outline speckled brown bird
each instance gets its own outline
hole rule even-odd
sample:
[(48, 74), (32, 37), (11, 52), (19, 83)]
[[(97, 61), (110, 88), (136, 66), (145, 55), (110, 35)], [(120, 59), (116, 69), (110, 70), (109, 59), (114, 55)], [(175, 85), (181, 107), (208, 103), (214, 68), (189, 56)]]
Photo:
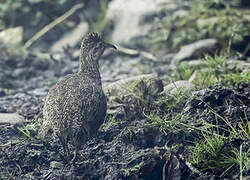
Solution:
[(99, 60), (101, 56), (106, 48), (112, 48), (117, 49), (114, 45), (104, 42), (100, 36), (96, 33), (89, 33), (82, 41), (80, 52), (79, 69), (77, 73), (70, 74), (66, 76), (58, 82), (50, 89), (45, 101), (43, 112), (44, 120), (42, 126), (42, 136), (45, 137), (52, 131), (52, 136), (58, 138), (59, 138), (65, 152), (69, 153), (69, 146), (73, 145), (76, 154), (79, 149), (89, 138), (94, 136), (104, 120), (107, 108), (107, 103), (105, 95), (102, 88), (102, 84), (99, 69)]

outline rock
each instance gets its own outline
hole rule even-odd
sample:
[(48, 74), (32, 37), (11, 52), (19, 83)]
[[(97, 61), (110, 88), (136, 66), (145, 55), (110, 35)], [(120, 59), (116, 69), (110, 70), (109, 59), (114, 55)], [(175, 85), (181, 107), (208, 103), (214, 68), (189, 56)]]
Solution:
[(193, 58), (199, 58), (203, 56), (204, 56), (204, 54), (208, 53), (213, 51), (219, 47), (219, 44), (217, 40), (215, 39), (203, 39), (205, 40), (200, 40), (188, 45), (182, 47), (179, 52), (175, 55), (172, 61), (173, 64), (177, 64), (181, 62), (182, 61), (187, 60)]
[(15, 44), (16, 45), (21, 43), (23, 39), (23, 28), (21, 27), (17, 27), (13, 28), (9, 28), (4, 30), (0, 32), (0, 42), (11, 44)]
[(163, 84), (161, 80), (156, 77), (156, 75), (150, 74), (146, 75), (141, 75), (125, 79), (120, 80), (104, 87), (104, 91), (108, 99), (108, 110), (107, 114), (113, 116), (113, 115), (117, 116), (122, 117), (126, 116), (128, 120), (135, 117), (140, 113), (144, 106), (148, 106), (163, 89)]
[(50, 168), (55, 169), (61, 169), (65, 166), (60, 162), (56, 161), (51, 161), (50, 164)]
[(53, 52), (62, 51), (64, 47), (68, 46), (73, 47), (77, 46), (81, 41), (83, 36), (88, 33), (89, 28), (88, 23), (84, 22), (81, 22), (81, 23), (77, 25), (77, 27), (72, 30), (73, 31), (67, 33), (59, 40), (52, 45), (51, 50)]
[(227, 60), (227, 65), (229, 69), (235, 69), (239, 70), (243, 72), (249, 72), (250, 70), (250, 63), (248, 62), (243, 61), (239, 60), (229, 60), (228, 62)]
[(20, 114), (14, 113), (0, 113), (0, 124), (22, 124), (24, 121), (24, 117), (19, 115)]
[(164, 87), (164, 92), (163, 90), (162, 94), (173, 95), (179, 92), (178, 91), (178, 90), (191, 91), (195, 88), (193, 84), (192, 84), (188, 81), (180, 80), (182, 81), (178, 81), (171, 83)]
[(119, 97), (124, 96), (133, 92), (133, 88), (142, 82), (144, 82), (147, 89), (140, 89), (143, 91), (147, 91), (148, 95), (154, 96), (161, 92), (163, 89), (162, 81), (156, 77), (156, 75), (151, 74), (147, 74), (145, 75), (141, 75), (135, 76), (130, 78), (122, 79), (114, 83), (112, 83), (104, 87), (104, 91), (107, 96), (115, 96)]
[(174, 8), (170, 5), (174, 4), (174, 2), (169, 0), (166, 3), (166, 0), (143, 0), (145, 1), (137, 0), (129, 0), (125, 1), (121, 0), (115, 0), (111, 1), (108, 7), (107, 18), (107, 22), (114, 22), (114, 30), (112, 34), (112, 41), (116, 44), (126, 44), (131, 47), (131, 41), (134, 41), (139, 44), (143, 46), (144, 45), (142, 40), (144, 36), (148, 34), (149, 31), (152, 27), (154, 20), (160, 12), (167, 8)]
[[(202, 60), (192, 60), (187, 62), (188, 66), (193, 68), (196, 69), (200, 69), (206, 67), (207, 65), (206, 61)], [(185, 61), (184, 63), (186, 63)]]

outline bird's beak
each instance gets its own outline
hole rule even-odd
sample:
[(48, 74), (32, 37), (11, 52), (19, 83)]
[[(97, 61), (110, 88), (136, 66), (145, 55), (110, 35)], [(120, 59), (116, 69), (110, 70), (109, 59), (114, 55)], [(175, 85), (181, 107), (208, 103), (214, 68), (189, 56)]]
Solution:
[(116, 46), (113, 45), (108, 43), (104, 43), (105, 48), (115, 48), (113, 49), (117, 50)]

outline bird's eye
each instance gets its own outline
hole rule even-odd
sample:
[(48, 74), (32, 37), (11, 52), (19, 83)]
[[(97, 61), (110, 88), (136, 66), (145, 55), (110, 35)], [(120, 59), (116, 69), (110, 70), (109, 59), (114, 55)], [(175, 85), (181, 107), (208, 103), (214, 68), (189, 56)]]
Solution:
[(97, 48), (101, 48), (103, 45), (103, 43), (102, 42), (98, 42), (97, 44)]

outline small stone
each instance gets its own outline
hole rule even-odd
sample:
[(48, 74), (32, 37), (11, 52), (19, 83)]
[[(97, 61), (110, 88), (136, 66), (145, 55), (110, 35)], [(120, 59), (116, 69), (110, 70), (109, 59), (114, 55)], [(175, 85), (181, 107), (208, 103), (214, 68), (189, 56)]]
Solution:
[(14, 124), (12, 125), (18, 124), (22, 124), (24, 121), (24, 117), (19, 115), (20, 114), (14, 113), (0, 113), (0, 124)]
[(190, 91), (194, 89), (194, 85), (192, 84), (188, 81), (180, 80), (182, 81), (177, 81), (167, 85), (167, 86), (164, 87), (164, 91), (161, 93), (169, 95), (173, 95), (177, 93), (179, 89), (186, 91)]
[(65, 166), (61, 163), (56, 161), (51, 161), (50, 164), (50, 168), (55, 169), (61, 169)]

